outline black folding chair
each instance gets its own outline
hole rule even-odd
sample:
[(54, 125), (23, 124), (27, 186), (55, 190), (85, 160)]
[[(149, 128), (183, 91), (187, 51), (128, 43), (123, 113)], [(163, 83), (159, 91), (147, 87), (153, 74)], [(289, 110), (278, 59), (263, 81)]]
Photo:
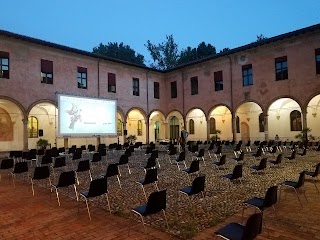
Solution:
[(224, 166), (226, 163), (226, 155), (225, 154), (221, 156), (219, 161), (217, 162), (216, 162), (211, 163), (216, 167), (217, 167), (219, 171), (223, 165)]
[(197, 155), (192, 157), (193, 159), (195, 156), (196, 160), (198, 160), (202, 159), (204, 164), (205, 165), (206, 165), (204, 157), (205, 150), (204, 149), (200, 149)]
[(116, 176), (119, 184), (120, 188), (122, 188), (121, 183), (119, 177), (119, 173), (118, 164), (116, 163), (112, 163), (114, 164), (109, 164), (107, 168), (107, 170), (105, 174), (101, 175), (101, 177), (105, 178), (109, 178), (115, 176)]
[[(129, 160), (128, 155), (124, 154), (122, 155), (121, 155), (118, 165), (119, 168), (121, 165), (127, 165), (128, 171), (130, 175), (131, 173), (131, 171), (129, 165)], [(119, 174), (121, 177), (120, 167), (119, 169)]]
[(144, 168), (145, 173), (147, 170), (152, 168), (156, 168), (156, 159), (153, 157), (149, 157), (147, 161), (147, 162), (145, 167)]
[[(85, 200), (88, 213), (90, 221), (91, 221), (91, 216), (88, 203), (88, 200), (92, 198), (104, 195), (106, 197), (109, 210), (110, 214), (111, 212), (111, 210), (109, 200), (107, 193), (108, 193), (107, 188), (107, 179), (105, 178), (100, 178), (98, 179), (92, 180), (90, 183), (89, 190), (85, 192), (81, 192), (79, 193), (81, 197), (83, 197)], [(79, 204), (78, 206), (78, 213), (79, 211)], [(79, 203), (80, 205), (80, 200)]]
[(78, 195), (75, 183), (76, 182), (75, 173), (74, 171), (70, 171), (66, 172), (63, 172), (61, 173), (57, 184), (51, 184), (51, 192), (53, 187), (54, 188), (56, 192), (57, 200), (60, 207), (60, 202), (58, 190), (60, 188), (72, 186), (74, 187), (74, 189), (77, 201), (78, 201)]
[(239, 161), (243, 161), (244, 159), (245, 154), (244, 151), (241, 151), (240, 155), (239, 156), (239, 157), (232, 158), (236, 161), (239, 162)]
[(181, 161), (184, 165), (186, 170), (187, 167), (185, 161), (185, 152), (183, 151), (184, 152), (180, 152), (178, 157), (176, 159), (176, 163), (179, 170), (180, 170), (180, 168), (179, 164)]
[(137, 183), (141, 185), (145, 198), (147, 199), (146, 193), (144, 187), (145, 185), (153, 183), (158, 191), (159, 191), (159, 189), (157, 184), (158, 178), (157, 172), (157, 168), (150, 168), (152, 169), (148, 169), (145, 175), (145, 178), (141, 180), (137, 181)]
[(236, 240), (252, 240), (256, 238), (261, 232), (262, 226), (262, 213), (258, 213), (251, 215), (248, 219), (245, 225), (240, 224), (234, 222), (230, 223), (216, 231), (215, 232), (216, 235), (221, 237), (225, 239)]
[(241, 184), (242, 184), (242, 183), (241, 179), (243, 174), (242, 175), (243, 171), (243, 165), (241, 164), (239, 164), (234, 167), (233, 173), (229, 174), (223, 176), (223, 178), (229, 179), (230, 180), (229, 183), (235, 181), (235, 180), (239, 180)]
[(0, 167), (0, 182), (1, 180), (1, 171), (3, 170), (8, 172), (9, 174), (10, 168), (11, 170), (14, 166), (14, 160), (13, 158), (10, 158), (6, 159), (2, 159)]
[(270, 163), (275, 167), (276, 166), (280, 166), (282, 162), (283, 155), (280, 153), (280, 155), (279, 153), (276, 159), (277, 160), (270, 160), (269, 163)]
[(75, 172), (75, 175), (77, 183), (79, 186), (79, 182), (78, 173), (88, 171), (90, 179), (92, 182), (92, 177), (90, 168), (90, 164), (89, 160), (81, 160), (83, 161), (79, 161), (77, 168)]
[(188, 196), (189, 196), (190, 204), (191, 202), (190, 196), (192, 196), (201, 193), (203, 198), (204, 198), (205, 182), (205, 176), (197, 176), (193, 181), (191, 186), (188, 186), (179, 190), (179, 192)]
[(191, 163), (189, 168), (182, 170), (182, 171), (187, 173), (190, 181), (191, 181), (191, 179), (190, 175), (194, 173), (200, 174), (199, 173), (200, 168), (199, 166), (199, 162), (201, 161), (197, 160), (193, 160)]
[(252, 166), (249, 168), (253, 170), (258, 174), (260, 172), (262, 172), (266, 170), (267, 166), (267, 158), (263, 158), (260, 160), (260, 164), (256, 166)]
[(51, 184), (50, 173), (49, 166), (39, 166), (35, 168), (34, 171), (33, 177), (31, 178), (32, 192), (34, 197), (34, 181), (37, 180), (43, 180), (48, 179), (49, 183), (49, 186), (51, 186), (52, 182)]
[(155, 214), (161, 211), (163, 212), (167, 228), (169, 229), (165, 211), (166, 207), (166, 190), (161, 190), (163, 191), (159, 191), (151, 193), (146, 204), (133, 208), (132, 211), (133, 212), (139, 215), (141, 218), (144, 229), (145, 234), (146, 232), (145, 224), (144, 220), (144, 217), (150, 215)]
[(315, 179), (318, 178), (320, 171), (320, 164), (319, 162), (316, 166), (315, 171), (313, 172), (308, 171), (306, 172), (306, 176), (311, 177), (313, 180), (313, 182), (319, 194), (319, 190), (316, 184), (316, 183)]
[(26, 173), (27, 175), (27, 179), (29, 180), (28, 166), (28, 162), (19, 162), (15, 163), (13, 171), (11, 173), (14, 187), (15, 185), (15, 179), (17, 174), (21, 174)]

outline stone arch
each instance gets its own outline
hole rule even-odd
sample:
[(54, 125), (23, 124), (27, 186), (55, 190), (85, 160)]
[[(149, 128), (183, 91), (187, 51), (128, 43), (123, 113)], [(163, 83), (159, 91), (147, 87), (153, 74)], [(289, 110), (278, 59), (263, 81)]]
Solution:
[(125, 121), (127, 119), (130, 112), (134, 110), (138, 110), (143, 116), (146, 123), (147, 121), (147, 115), (146, 113), (142, 108), (138, 107), (133, 107), (129, 109), (125, 115), (125, 119), (124, 117)]
[(208, 113), (207, 111), (207, 117), (209, 121), (210, 116), (212, 111), (218, 107), (223, 106), (227, 108), (231, 113), (232, 114), (233, 113), (231, 107), (226, 104), (217, 104), (215, 105), (209, 109)]

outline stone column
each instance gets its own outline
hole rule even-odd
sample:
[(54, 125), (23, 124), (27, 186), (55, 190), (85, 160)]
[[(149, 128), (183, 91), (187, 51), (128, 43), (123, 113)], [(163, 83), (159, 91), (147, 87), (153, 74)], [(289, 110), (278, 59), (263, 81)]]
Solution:
[(207, 120), (207, 141), (211, 140), (210, 139), (210, 120)]
[(126, 141), (126, 135), (124, 133), (126, 129), (127, 131), (126, 126), (126, 122), (123, 122), (123, 143), (127, 142)]
[[(307, 121), (307, 112), (306, 110), (302, 110), (302, 130), (303, 130), (308, 128)], [(309, 140), (308, 137), (308, 133), (305, 131), (303, 131), (304, 137), (303, 136), (303, 141), (307, 141)]]
[(28, 149), (28, 118), (24, 118), (26, 119), (22, 119), (23, 125), (23, 151), (27, 151)]
[(169, 123), (165, 122), (163, 123), (164, 127), (164, 130), (165, 128), (164, 133), (165, 133), (164, 136), (165, 139), (168, 139), (168, 135), (169, 129), (168, 128), (168, 124)]
[(146, 125), (145, 123), (146, 127), (146, 144), (150, 143), (149, 142), (149, 121), (146, 121)]
[(268, 114), (264, 114), (264, 128), (265, 140), (268, 141), (269, 140), (268, 125)]
[(65, 149), (69, 148), (68, 142), (68, 138), (64, 138), (64, 147)]
[(232, 128), (233, 140), (236, 141), (237, 141), (237, 136), (236, 121), (236, 117), (237, 117), (235, 113), (232, 113)]

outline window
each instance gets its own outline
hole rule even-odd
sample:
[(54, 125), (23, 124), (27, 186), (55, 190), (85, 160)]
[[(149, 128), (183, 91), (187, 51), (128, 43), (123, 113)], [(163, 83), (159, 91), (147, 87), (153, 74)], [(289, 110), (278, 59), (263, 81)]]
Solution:
[(264, 132), (265, 131), (264, 126), (264, 116), (262, 112), (259, 116), (259, 132)]
[(117, 134), (118, 136), (122, 136), (122, 135), (123, 129), (122, 131), (123, 127), (123, 124), (121, 120), (119, 119), (118, 118), (117, 125)]
[(240, 119), (237, 115), (236, 120), (236, 132), (239, 133), (240, 133)]
[(216, 130), (216, 122), (215, 118), (210, 118), (210, 134), (214, 134)]
[(9, 53), (0, 51), (0, 78), (5, 78), (9, 79)]
[(320, 48), (318, 49), (316, 49), (315, 52), (316, 68), (316, 74), (320, 74)]
[(176, 116), (172, 116), (169, 123), (170, 125), (170, 139), (178, 139), (179, 137), (179, 121), (177, 117)]
[(79, 67), (77, 69), (77, 74), (78, 88), (87, 89), (87, 68)]
[(276, 81), (281, 80), (289, 79), (288, 78), (288, 73), (287, 62), (287, 58), (285, 55), (284, 57), (280, 57), (275, 59), (276, 78)]
[(171, 82), (171, 98), (177, 98), (177, 82), (175, 81), (173, 82)]
[(53, 84), (53, 62), (51, 61), (41, 59), (41, 83), (52, 84)]
[(139, 79), (137, 78), (133, 78), (133, 95), (135, 96), (139, 96)]
[(242, 66), (242, 74), (243, 82), (243, 86), (246, 86), (253, 85), (252, 67), (252, 64), (248, 64), (250, 65), (246, 65)]
[(155, 99), (159, 99), (160, 91), (159, 86), (159, 82), (154, 82), (154, 97)]
[(160, 126), (159, 121), (156, 121), (154, 125), (155, 136), (155, 140), (158, 140), (160, 135)]
[(193, 77), (189, 80), (191, 80), (191, 95), (197, 95), (198, 93), (198, 77)]
[(113, 73), (108, 73), (108, 92), (111, 92), (116, 93), (116, 75)]
[(140, 120), (138, 120), (137, 129), (137, 134), (138, 136), (142, 136), (142, 121)]
[(290, 121), (291, 131), (302, 131), (301, 114), (299, 111), (295, 110), (290, 113)]
[(28, 138), (38, 138), (38, 119), (36, 117), (32, 116), (30, 117), (28, 117)]
[(190, 119), (189, 124), (189, 134), (194, 134), (195, 133), (194, 126), (194, 120), (192, 119)]
[(223, 89), (223, 76), (222, 71), (217, 71), (219, 72), (214, 72), (214, 77), (215, 91), (222, 91)]

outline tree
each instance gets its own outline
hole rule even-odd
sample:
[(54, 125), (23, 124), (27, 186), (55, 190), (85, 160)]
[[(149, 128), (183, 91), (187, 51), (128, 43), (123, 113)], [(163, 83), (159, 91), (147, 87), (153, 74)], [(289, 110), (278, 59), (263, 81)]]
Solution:
[(228, 51), (232, 49), (229, 48), (223, 48), (222, 51), (221, 49), (219, 53), (223, 53)]
[(160, 70), (164, 70), (172, 68), (176, 66), (177, 64), (177, 60), (179, 56), (178, 51), (178, 45), (174, 40), (173, 35), (167, 35), (166, 37), (166, 41), (163, 42), (159, 44), (153, 44), (149, 39), (145, 45), (151, 56), (154, 62), (151, 65), (152, 68), (155, 68)]
[(205, 57), (211, 56), (216, 54), (216, 50), (215, 47), (210, 44), (206, 44), (205, 42), (201, 42), (198, 46), (199, 47), (195, 48), (187, 47), (187, 49), (181, 51), (180, 56), (178, 60), (178, 64), (184, 64), (193, 61), (201, 59)]
[(257, 36), (256, 42), (259, 42), (264, 40), (268, 38), (266, 37), (262, 34), (258, 35)]
[(108, 42), (107, 46), (101, 43), (100, 42), (99, 46), (93, 48), (93, 53), (108, 57), (125, 61), (139, 65), (141, 65), (145, 66), (145, 63), (144, 56), (140, 54), (135, 52), (130, 46), (126, 45), (122, 42), (119, 44), (115, 42)]

